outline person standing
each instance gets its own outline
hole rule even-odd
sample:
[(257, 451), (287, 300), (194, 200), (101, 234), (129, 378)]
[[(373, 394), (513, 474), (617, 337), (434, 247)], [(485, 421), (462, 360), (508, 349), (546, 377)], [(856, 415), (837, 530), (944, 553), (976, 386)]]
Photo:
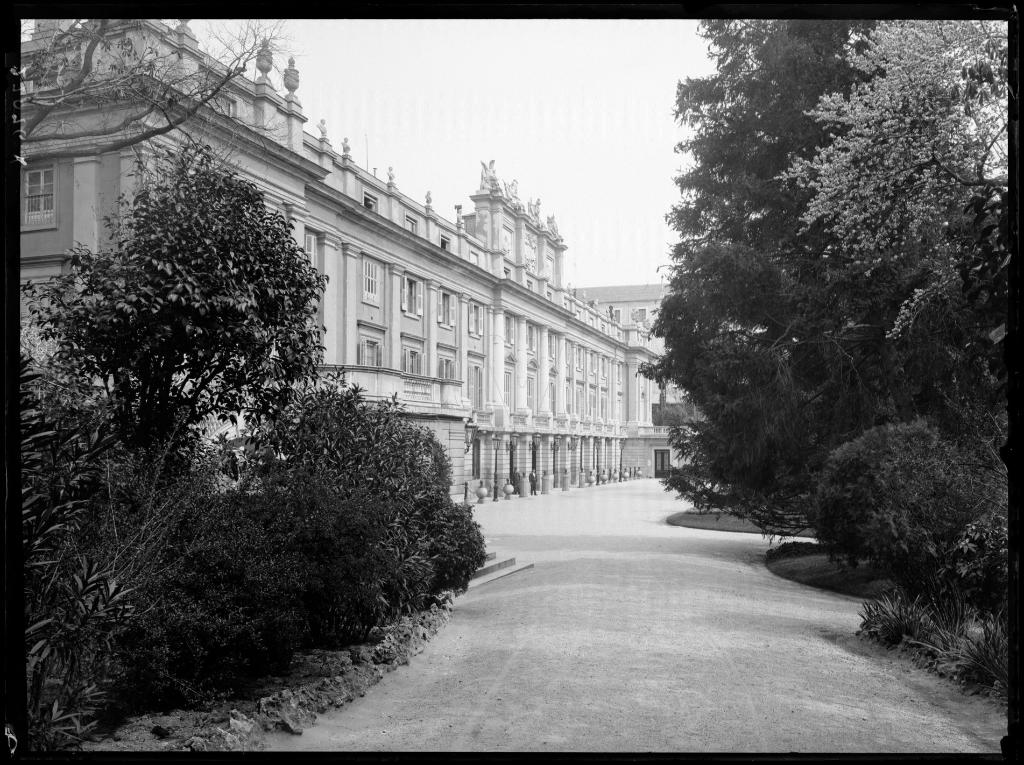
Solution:
[(531, 495), (537, 495), (537, 477), (535, 471), (532, 469), (529, 475), (530, 491)]

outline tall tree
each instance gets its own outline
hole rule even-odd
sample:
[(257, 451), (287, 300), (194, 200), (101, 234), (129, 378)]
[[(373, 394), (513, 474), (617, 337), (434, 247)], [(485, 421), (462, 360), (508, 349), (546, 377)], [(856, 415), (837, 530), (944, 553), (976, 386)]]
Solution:
[(31, 319), (41, 327), (43, 338), (56, 343), (53, 365), (76, 365), (87, 378), (101, 382), (114, 409), (119, 432), (128, 443), (146, 447), (184, 433), (212, 414), (225, 418), (243, 412), (251, 421), (279, 410), (294, 385), (314, 377), (322, 357), (317, 312), (326, 282), (293, 239), (291, 225), (279, 213), (268, 208), (258, 187), (225, 169), (206, 148), (163, 156), (133, 199), (122, 199), (120, 214), (108, 220), (111, 245), (95, 253), (83, 247), (72, 250), (69, 272), (43, 285), (28, 285)]
[(806, 525), (805, 505), (810, 475), (831, 445), (871, 423), (884, 400), (883, 370), (854, 363), (848, 345), (866, 341), (857, 326), (825, 309), (835, 299), (824, 280), (822, 254), (829, 242), (821, 225), (803, 226), (800, 217), (810, 193), (782, 175), (796, 157), (812, 157), (815, 146), (825, 143), (829, 133), (807, 113), (825, 93), (846, 91), (858, 77), (843, 54), (863, 44), (868, 22), (733, 20), (705, 22), (701, 30), (718, 65), (715, 75), (679, 83), (675, 116), (693, 132), (677, 149), (690, 159), (690, 167), (676, 179), (683, 197), (668, 219), (679, 233), (670, 288), (653, 331), (665, 339), (666, 354), (644, 372), (660, 381), (671, 381), (687, 391), (705, 418), (673, 431), (672, 443), (688, 462), (667, 484), (699, 506), (726, 507), (751, 518), (770, 531), (791, 531)]

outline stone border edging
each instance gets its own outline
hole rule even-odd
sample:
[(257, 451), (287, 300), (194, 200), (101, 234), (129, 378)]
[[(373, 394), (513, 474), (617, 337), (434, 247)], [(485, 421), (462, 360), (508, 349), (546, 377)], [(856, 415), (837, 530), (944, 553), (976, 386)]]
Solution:
[(339, 708), (364, 693), (387, 673), (409, 662), (410, 658), (423, 650), (425, 644), (451, 617), (453, 596), (448, 592), (439, 603), (412, 616), (402, 617), (384, 629), (382, 639), (374, 644), (362, 644), (337, 653), (341, 672), (291, 688), (285, 688), (258, 700), (253, 715), (249, 716), (236, 709), (231, 710), (227, 729), (217, 726), (200, 731), (185, 740), (177, 751), (262, 751), (266, 732), (283, 731), (297, 735), (316, 722), (317, 716), (333, 708)]

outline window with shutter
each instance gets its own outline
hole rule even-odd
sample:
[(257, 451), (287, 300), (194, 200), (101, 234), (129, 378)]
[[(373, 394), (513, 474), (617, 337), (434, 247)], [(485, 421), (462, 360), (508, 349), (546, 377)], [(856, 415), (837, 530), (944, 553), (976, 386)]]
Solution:
[(376, 262), (364, 257), (363, 264), (363, 301), (375, 305), (379, 306), (380, 302), (379, 277), (379, 267)]
[(415, 282), (416, 294), (416, 313), (419, 317), (423, 315), (423, 286), (422, 282)]
[(448, 297), (447, 293), (438, 291), (437, 312), (436, 318), (437, 322), (442, 324), (445, 322), (446, 314), (446, 302)]
[(24, 171), (24, 199), (23, 224), (30, 226), (49, 226), (55, 224), (55, 206), (56, 198), (54, 184), (54, 168), (50, 168)]
[(457, 323), (458, 302), (455, 295), (449, 295), (448, 316), (448, 323), (451, 327), (455, 327)]
[(407, 276), (403, 280), (403, 286), (401, 296), (401, 310), (406, 313), (409, 309), (408, 297), (410, 285), (410, 281)]

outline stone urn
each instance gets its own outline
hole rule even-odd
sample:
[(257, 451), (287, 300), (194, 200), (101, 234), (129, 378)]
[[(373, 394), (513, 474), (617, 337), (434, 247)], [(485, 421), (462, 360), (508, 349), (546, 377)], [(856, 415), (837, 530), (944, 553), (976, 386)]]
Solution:
[(475, 493), (478, 499), (477, 504), (482, 504), (490, 493), (488, 488), (482, 483), (481, 483), (476, 490)]
[(511, 482), (508, 482), (503, 488), (504, 495), (506, 500), (510, 499), (511, 495), (515, 492), (515, 488)]
[(587, 471), (586, 482), (587, 486), (592, 486), (594, 483), (594, 476), (593, 471)]
[(619, 477), (619, 471), (617, 470), (613, 470), (612, 473), (612, 479), (613, 481), (618, 479)]

